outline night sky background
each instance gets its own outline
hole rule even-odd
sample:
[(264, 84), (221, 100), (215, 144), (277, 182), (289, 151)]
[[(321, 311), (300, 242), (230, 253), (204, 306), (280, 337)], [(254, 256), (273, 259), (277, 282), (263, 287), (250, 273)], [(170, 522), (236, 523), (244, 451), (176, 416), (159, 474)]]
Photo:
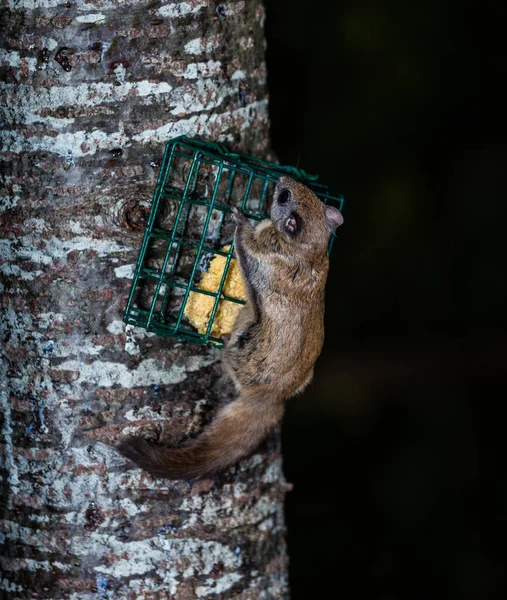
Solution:
[(282, 164), (297, 164), (345, 196), (344, 225), (338, 232), (327, 291), (326, 342), (311, 388), (289, 404), (283, 430), (285, 473), (294, 486), (287, 499), (292, 600), (332, 598), (413, 599), (425, 598), (494, 599), (507, 597), (507, 490), (504, 405), (507, 400), (507, 219), (506, 64), (506, 2), (410, 2), (266, 0), (269, 80), (273, 148)]

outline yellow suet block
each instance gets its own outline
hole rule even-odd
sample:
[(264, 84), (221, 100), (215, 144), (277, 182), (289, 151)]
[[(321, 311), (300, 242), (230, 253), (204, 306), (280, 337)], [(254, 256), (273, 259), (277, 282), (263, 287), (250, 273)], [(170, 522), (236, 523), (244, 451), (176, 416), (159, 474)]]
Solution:
[[(214, 297), (196, 292), (190, 292), (185, 308), (184, 314), (201, 335), (206, 332), (215, 301)], [(217, 337), (230, 333), (237, 316), (243, 305), (220, 299), (210, 334)], [(247, 297), (243, 279), (237, 259), (231, 259), (222, 291), (223, 295), (239, 300), (246, 301)], [(203, 275), (198, 285), (200, 289), (211, 292), (217, 292), (226, 264), (226, 256), (216, 255), (211, 261), (208, 270)], [(226, 246), (221, 249), (226, 253), (231, 246)]]

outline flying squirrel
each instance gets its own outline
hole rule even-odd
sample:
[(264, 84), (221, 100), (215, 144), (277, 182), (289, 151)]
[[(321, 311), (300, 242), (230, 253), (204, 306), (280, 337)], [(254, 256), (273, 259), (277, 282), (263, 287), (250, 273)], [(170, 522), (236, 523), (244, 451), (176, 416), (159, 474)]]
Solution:
[(255, 229), (244, 213), (237, 209), (233, 209), (237, 224), (234, 239), (236, 253), (247, 290), (248, 300), (240, 312), (224, 347), (222, 361), (238, 392), (238, 397), (219, 411), (211, 425), (196, 438), (180, 448), (167, 447), (147, 441), (144, 437), (129, 437), (118, 446), (119, 451), (154, 476), (172, 479), (189, 479), (206, 475), (223, 469), (252, 453), (282, 419), (285, 401), (302, 391), (312, 380), (315, 362), (321, 352), (324, 338), (324, 296), (329, 263), (328, 246), (331, 233), (344, 222), (340, 211), (334, 207), (324, 205), (308, 187), (287, 177), (281, 177), (276, 184), (269, 219), (261, 221)]

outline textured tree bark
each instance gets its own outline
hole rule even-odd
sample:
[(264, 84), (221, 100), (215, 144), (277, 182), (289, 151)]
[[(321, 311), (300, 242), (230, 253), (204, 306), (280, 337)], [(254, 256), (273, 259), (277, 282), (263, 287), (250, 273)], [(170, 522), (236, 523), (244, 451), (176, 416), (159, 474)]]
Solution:
[(212, 418), (218, 402), (232, 393), (220, 377), (219, 352), (125, 328), (121, 321), (148, 207), (165, 141), (182, 133), (225, 142), (233, 148), (263, 156), (268, 150), (268, 126), (262, 4), (257, 0), (216, 3), (200, 0), (170, 3), (127, 0), (5, 0), (1, 15), (6, 37), (2, 52), (2, 164), (4, 188), (0, 258), (3, 355), (1, 380), (2, 432), (2, 546), (0, 592), (2, 598), (262, 598), (284, 598), (287, 594), (283, 507), (286, 484), (282, 474), (278, 435), (273, 435), (258, 453), (216, 477), (191, 483), (156, 480), (127, 464), (112, 446), (124, 434), (153, 422), (162, 423), (164, 440), (180, 444)]

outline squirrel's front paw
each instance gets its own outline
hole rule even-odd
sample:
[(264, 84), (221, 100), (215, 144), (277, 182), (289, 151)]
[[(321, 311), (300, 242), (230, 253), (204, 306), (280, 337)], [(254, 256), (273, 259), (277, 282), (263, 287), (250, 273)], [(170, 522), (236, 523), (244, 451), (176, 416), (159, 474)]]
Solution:
[(232, 207), (233, 215), (237, 223), (237, 224), (244, 223), (248, 221), (248, 219), (244, 212), (236, 207)]

